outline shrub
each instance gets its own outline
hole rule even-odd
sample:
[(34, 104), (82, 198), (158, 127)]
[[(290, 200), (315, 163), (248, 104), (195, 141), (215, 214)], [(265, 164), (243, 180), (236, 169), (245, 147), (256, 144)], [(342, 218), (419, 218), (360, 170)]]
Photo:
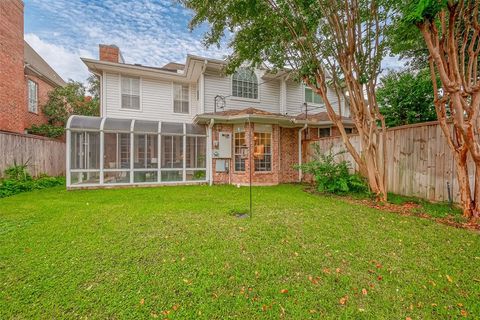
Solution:
[(27, 163), (20, 165), (15, 164), (4, 171), (6, 178), (0, 181), (0, 198), (6, 197), (20, 193), (40, 189), (42, 189), (65, 184), (65, 177), (50, 177), (45, 175), (41, 175), (35, 179), (32, 178), (27, 169)]
[(367, 185), (364, 179), (359, 174), (350, 174), (350, 163), (344, 160), (340, 161), (336, 161), (336, 157), (345, 152), (335, 153), (330, 152), (326, 153), (322, 153), (317, 145), (314, 145), (314, 160), (296, 167), (301, 169), (305, 172), (313, 175), (316, 183), (317, 189), (322, 192), (338, 194), (351, 193), (363, 193), (368, 191)]
[(52, 138), (57, 138), (63, 135), (64, 133), (64, 129), (63, 127), (59, 127), (49, 124), (43, 124), (41, 125), (33, 125), (29, 128), (27, 130), (29, 133), (37, 135), (44, 136)]
[(4, 172), (5, 176), (9, 179), (20, 181), (27, 181), (32, 179), (30, 174), (29, 174), (27, 169), (29, 160), (26, 161), (26, 162), (22, 164), (17, 164), (15, 160), (13, 165), (4, 170)]

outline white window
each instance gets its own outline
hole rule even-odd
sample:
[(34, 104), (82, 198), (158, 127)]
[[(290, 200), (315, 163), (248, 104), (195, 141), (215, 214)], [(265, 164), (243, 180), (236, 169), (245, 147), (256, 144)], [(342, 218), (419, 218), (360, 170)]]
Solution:
[(245, 130), (243, 126), (235, 126), (234, 129), (234, 168), (236, 172), (241, 172), (245, 171), (245, 164), (247, 156), (248, 148), (246, 143)]
[(38, 111), (38, 87), (37, 83), (31, 80), (28, 80), (28, 111), (30, 112), (37, 113)]
[(121, 83), (121, 98), (122, 96), (121, 107), (123, 109), (129, 109), (140, 110), (140, 78), (126, 77), (122, 76)]
[(173, 86), (174, 94), (174, 113), (184, 113), (188, 114), (189, 112), (189, 86), (184, 84), (175, 84), (174, 82)]
[(255, 125), (254, 140), (254, 161), (255, 171), (260, 171), (267, 172), (271, 171), (272, 159), (272, 127), (268, 125)]
[(232, 77), (232, 94), (234, 97), (238, 97), (252, 99), (258, 99), (258, 82), (257, 78), (255, 74), (252, 70), (244, 69), (246, 68), (240, 68)]
[(323, 103), (321, 98), (318, 94), (314, 93), (312, 89), (308, 87), (305, 86), (305, 101), (306, 103), (317, 104), (321, 104)]

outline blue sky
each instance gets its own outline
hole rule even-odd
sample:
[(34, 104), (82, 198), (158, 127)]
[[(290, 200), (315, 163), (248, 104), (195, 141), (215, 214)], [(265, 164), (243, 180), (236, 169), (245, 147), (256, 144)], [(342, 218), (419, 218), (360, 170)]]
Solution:
[(221, 58), (227, 54), (226, 46), (220, 49), (214, 48), (206, 49), (202, 43), (203, 28), (190, 32), (187, 25), (193, 14), (173, 1), (165, 0), (65, 0), (25, 0), (25, 39), (65, 80), (70, 79), (84, 81), (89, 73), (79, 57), (98, 58), (98, 43), (115, 44), (120, 48), (127, 63), (137, 63), (153, 66), (161, 66), (170, 61), (184, 62), (187, 53), (217, 58)]
[[(115, 44), (120, 48), (127, 63), (138, 63), (150, 66), (162, 66), (171, 61), (184, 63), (187, 53), (216, 58), (223, 58), (228, 52), (228, 47), (206, 49), (202, 43), (203, 33), (207, 30), (205, 26), (190, 32), (187, 26), (193, 14), (172, 0), (25, 0), (25, 40), (66, 80), (71, 79), (84, 82), (90, 73), (79, 57), (98, 58), (98, 44)], [(387, 57), (383, 63), (383, 68), (397, 68), (401, 65), (396, 57)]]

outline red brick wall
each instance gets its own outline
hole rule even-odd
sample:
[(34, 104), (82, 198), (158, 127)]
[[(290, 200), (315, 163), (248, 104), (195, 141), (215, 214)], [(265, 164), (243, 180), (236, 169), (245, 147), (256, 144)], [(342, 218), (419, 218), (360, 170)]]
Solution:
[(120, 55), (119, 48), (115, 46), (110, 45), (106, 45), (100, 44), (99, 47), (99, 60), (105, 61), (114, 62), (118, 63), (120, 61), (119, 57)]
[[(281, 183), (298, 182), (298, 171), (292, 168), (294, 164), (298, 163), (297, 135), (298, 129), (281, 128), (277, 125), (272, 125), (272, 170), (269, 172), (252, 172), (252, 183), (255, 185), (275, 185)], [(230, 169), (228, 173), (216, 172), (215, 169), (216, 159), (213, 159), (213, 181), (217, 184), (234, 184), (245, 185), (249, 184), (250, 174), (250, 170), (253, 165), (253, 160), (246, 159), (245, 168), (245, 172), (235, 172), (233, 154), (231, 159), (227, 159)], [(233, 125), (215, 125), (212, 132), (213, 138), (212, 144), (218, 139), (219, 132), (233, 132)], [(250, 143), (250, 139), (253, 135), (253, 123), (251, 129), (246, 123), (245, 134), (247, 145)], [(233, 152), (233, 137), (232, 135), (232, 154)]]
[(298, 182), (299, 174), (298, 170), (297, 170), (292, 167), (298, 163), (298, 136), (299, 128), (280, 128), (280, 160), (281, 166), (280, 179), (281, 183), (289, 183)]
[(38, 113), (33, 113), (28, 111), (28, 103), (26, 103), (25, 108), (25, 114), (24, 127), (27, 128), (31, 127), (32, 124), (40, 125), (41, 124), (45, 124), (48, 122), (46, 117), (43, 112), (43, 106), (47, 103), (48, 99), (48, 92), (54, 89), (54, 87), (39, 78), (34, 76), (30, 75), (26, 76), (24, 85), (25, 87), (25, 94), (28, 98), (28, 81), (29, 79), (37, 83), (38, 87)]
[(24, 133), (24, 121), (26, 106), (25, 82), (24, 75), (24, 45), (23, 34), (24, 30), (23, 15), (23, 2), (19, 0), (1, 0), (0, 3), (0, 130)]

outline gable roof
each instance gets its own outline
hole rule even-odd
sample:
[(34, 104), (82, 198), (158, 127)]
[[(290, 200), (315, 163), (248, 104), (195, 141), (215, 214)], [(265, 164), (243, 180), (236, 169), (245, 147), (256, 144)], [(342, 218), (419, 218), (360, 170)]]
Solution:
[(41, 78), (49, 83), (54, 86), (64, 86), (66, 83), (55, 71), (26, 41), (24, 41), (24, 60), (26, 71), (31, 73)]

